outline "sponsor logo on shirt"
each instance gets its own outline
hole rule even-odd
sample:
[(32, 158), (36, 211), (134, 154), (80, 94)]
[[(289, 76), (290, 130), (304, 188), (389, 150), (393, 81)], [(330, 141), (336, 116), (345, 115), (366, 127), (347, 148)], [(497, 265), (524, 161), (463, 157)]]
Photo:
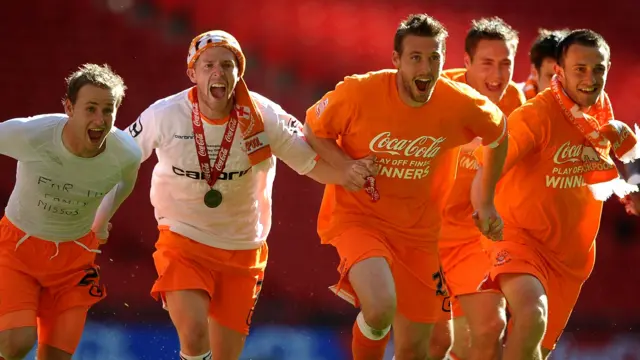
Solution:
[[(173, 173), (176, 175), (185, 177), (196, 180), (204, 180), (205, 178), (204, 174), (200, 171), (194, 171), (186, 170), (179, 168), (175, 166), (172, 166)], [(218, 180), (232, 180), (240, 178), (247, 174), (251, 168), (240, 171), (222, 172), (218, 178)]]
[(409, 180), (421, 179), (429, 175), (431, 162), (440, 152), (442, 143), (447, 139), (443, 137), (421, 136), (411, 139), (405, 139), (394, 137), (391, 132), (382, 132), (372, 138), (369, 144), (369, 148), (371, 152), (381, 154), (387, 154), (393, 156), (392, 158), (386, 157), (379, 158), (378, 162), (381, 166), (379, 176)]
[(597, 150), (593, 147), (582, 144), (572, 144), (569, 140), (558, 147), (550, 150), (554, 152), (552, 159), (554, 166), (550, 174), (545, 175), (545, 184), (547, 188), (568, 189), (583, 187), (587, 185), (583, 174), (595, 170), (605, 170), (615, 167), (613, 165), (601, 160), (600, 156)]

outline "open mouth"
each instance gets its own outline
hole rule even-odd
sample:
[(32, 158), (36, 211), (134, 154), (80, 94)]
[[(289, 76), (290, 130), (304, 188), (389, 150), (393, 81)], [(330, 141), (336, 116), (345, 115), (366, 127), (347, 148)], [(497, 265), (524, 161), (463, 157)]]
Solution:
[(222, 99), (225, 97), (226, 93), (226, 86), (227, 85), (218, 83), (210, 86), (210, 92), (212, 96), (216, 99)]
[(105, 129), (97, 128), (92, 128), (87, 131), (87, 133), (89, 138), (91, 142), (97, 144), (98, 142), (99, 144), (102, 139), (105, 132)]
[(503, 88), (503, 84), (500, 82), (486, 82), (485, 85), (488, 90), (492, 92), (497, 92), (502, 90)]
[(421, 92), (426, 92), (431, 82), (431, 79), (415, 79), (414, 82), (416, 86), (417, 89)]
[(589, 95), (593, 95), (598, 91), (598, 87), (596, 86), (591, 86), (587, 87), (581, 87), (577, 90), (584, 94)]

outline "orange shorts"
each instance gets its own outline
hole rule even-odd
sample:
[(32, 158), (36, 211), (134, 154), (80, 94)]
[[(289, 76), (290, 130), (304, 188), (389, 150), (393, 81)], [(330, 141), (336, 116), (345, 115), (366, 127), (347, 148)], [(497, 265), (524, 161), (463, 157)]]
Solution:
[(359, 302), (355, 293), (349, 282), (347, 274), (352, 266), (358, 262), (368, 258), (377, 257), (382, 257), (386, 259), (390, 266), (395, 283), (397, 303), (397, 311), (411, 321), (419, 323), (434, 323), (442, 317), (442, 313), (448, 311), (448, 295), (440, 267), (436, 243), (420, 245), (399, 239), (389, 239), (379, 231), (357, 227), (353, 227), (331, 240), (330, 244), (336, 247), (341, 260), (338, 270), (340, 274), (339, 282), (330, 288), (338, 295), (358, 308)]
[[(96, 254), (71, 241), (58, 244), (31, 236), (24, 240), (25, 233), (4, 217), (0, 221), (0, 307), (0, 331), (23, 327), (38, 326), (38, 342), (73, 354), (81, 338), (88, 309), (106, 296), (106, 290), (100, 283), (99, 267), (94, 263)], [(76, 241), (91, 249), (98, 249), (98, 240), (92, 232)]]
[(447, 239), (442, 239), (438, 242), (445, 245), (439, 247), (440, 260), (445, 278), (447, 287), (451, 296), (451, 314), (453, 318), (464, 316), (464, 313), (459, 302), (456, 297), (462, 295), (472, 294), (480, 291), (479, 287), (485, 278), (491, 265), (488, 253), (483, 248), (481, 244), (481, 238), (473, 238), (463, 242), (457, 239), (455, 244), (447, 247)]
[(158, 278), (152, 288), (151, 295), (157, 300), (164, 297), (164, 293), (178, 290), (197, 289), (206, 291), (210, 297), (209, 316), (216, 320), (219, 324), (244, 334), (248, 334), (253, 313), (262, 287), (268, 254), (268, 248), (265, 241), (260, 248), (251, 250), (225, 250), (205, 245), (173, 232), (165, 227), (160, 227), (160, 232), (153, 257), (158, 274)]
[(542, 252), (532, 246), (512, 241), (503, 241), (493, 243), (490, 248), (490, 257), (492, 264), (489, 276), (481, 287), (498, 289), (499, 285), (495, 280), (499, 274), (529, 274), (534, 276), (540, 281), (544, 288), (548, 299), (548, 319), (546, 332), (542, 342), (542, 347), (549, 350), (553, 350), (564, 330), (579, 296), (584, 281), (571, 277), (553, 268)]

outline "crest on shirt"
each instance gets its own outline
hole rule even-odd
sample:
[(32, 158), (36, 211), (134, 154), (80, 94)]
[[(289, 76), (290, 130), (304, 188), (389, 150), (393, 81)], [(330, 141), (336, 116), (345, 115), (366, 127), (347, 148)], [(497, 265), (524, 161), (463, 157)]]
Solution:
[(511, 257), (509, 252), (507, 250), (503, 249), (503, 250), (498, 251), (495, 257), (494, 267), (495, 266), (501, 266), (511, 261)]
[(324, 99), (316, 105), (315, 113), (317, 118), (319, 118), (324, 110), (325, 110), (327, 105), (328, 105), (329, 100), (330, 99), (326, 98)]

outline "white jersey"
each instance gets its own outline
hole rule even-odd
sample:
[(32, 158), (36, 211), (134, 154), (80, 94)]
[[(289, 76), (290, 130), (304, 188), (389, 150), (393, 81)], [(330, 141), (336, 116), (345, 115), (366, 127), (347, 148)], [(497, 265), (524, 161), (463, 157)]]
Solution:
[(130, 135), (114, 127), (106, 138), (106, 149), (94, 158), (81, 158), (68, 151), (62, 141), (62, 131), (68, 119), (65, 114), (47, 114), (32, 117), (8, 120), (0, 123), (0, 153), (18, 160), (16, 183), (5, 211), (6, 217), (16, 226), (28, 235), (56, 242), (74, 241), (86, 235), (93, 229), (99, 238), (106, 239), (108, 235), (107, 224), (116, 209), (130, 193), (135, 183), (142, 153)]
[[(207, 208), (204, 203), (204, 196), (209, 187), (201, 171), (194, 141), (192, 122), (192, 105), (186, 90), (156, 102), (143, 112), (136, 122), (130, 125), (129, 131), (142, 149), (144, 162), (155, 149), (159, 161), (153, 171), (150, 197), (158, 224), (168, 226), (172, 231), (209, 246), (230, 250), (241, 250), (258, 248), (266, 239), (271, 227), (272, 205), (272, 189), (276, 168), (276, 156), (282, 160), (299, 174), (306, 174), (315, 167), (317, 155), (306, 142), (302, 134), (300, 122), (275, 103), (256, 93), (250, 93), (263, 116), (265, 133), (274, 156), (253, 167), (244, 149), (241, 131), (236, 132), (225, 168), (213, 187), (222, 193), (222, 204), (216, 208)], [(216, 125), (203, 120), (204, 132), (211, 163), (213, 164), (227, 124)]]

